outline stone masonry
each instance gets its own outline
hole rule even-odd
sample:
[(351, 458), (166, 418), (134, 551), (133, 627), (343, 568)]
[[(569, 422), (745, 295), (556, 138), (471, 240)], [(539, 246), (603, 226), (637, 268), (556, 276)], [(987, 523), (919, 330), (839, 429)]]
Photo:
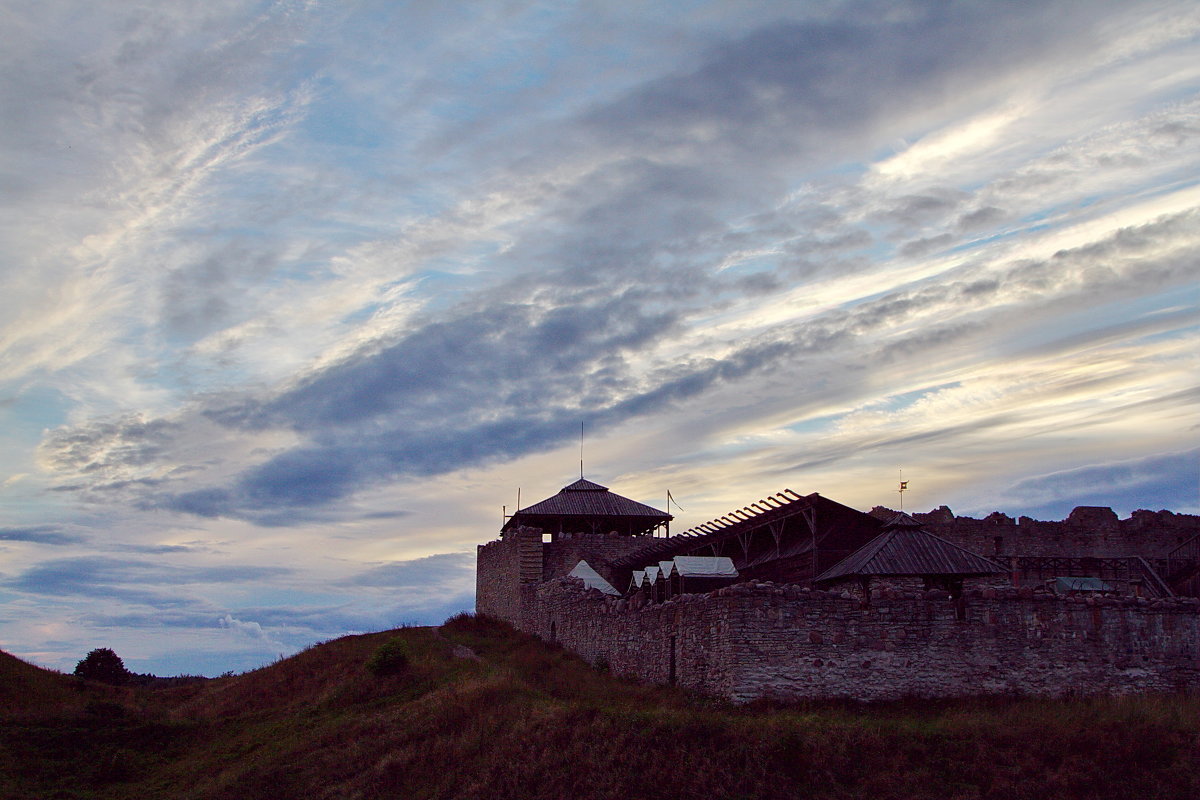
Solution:
[[(851, 698), (862, 700), (1002, 694), (1050, 696), (1200, 690), (1200, 598), (1066, 597), (1007, 586), (968, 585), (959, 599), (903, 580), (877, 582), (867, 596), (843, 586), (831, 592), (759, 581), (736, 584), (705, 595), (684, 595), (656, 605), (637, 597), (608, 597), (563, 574), (582, 558), (604, 575), (606, 562), (644, 545), (646, 537), (585, 534), (545, 543), (539, 531), (523, 528), (478, 548), (477, 610), (574, 651), (593, 664), (606, 664), (614, 673), (650, 683), (675, 684), (741, 703), (758, 699)], [(1173, 544), (1196, 533), (1195, 517), (1181, 515), (1081, 520), (1095, 510), (1085, 509), (1062, 523), (1036, 523), (1043, 535), (1090, 545), (1092, 554), (1122, 553), (1121, 535)], [(999, 536), (1027, 551), (1043, 546), (1032, 522), (1001, 519), (969, 520), (948, 515), (940, 529), (977, 548)]]
[(593, 663), (607, 664), (613, 673), (652, 683), (679, 685), (739, 702), (761, 699), (848, 698), (863, 700), (1003, 694), (1065, 695), (1118, 694), (1200, 688), (1200, 599), (1162, 600), (1054, 597), (1011, 589), (969, 590), (959, 608), (943, 592), (884, 592), (870, 606), (844, 594), (766, 583), (737, 584), (707, 595), (687, 595), (662, 603), (642, 606), (583, 589), (580, 581), (562, 577), (538, 586), (522, 627), (546, 640), (554, 640)]

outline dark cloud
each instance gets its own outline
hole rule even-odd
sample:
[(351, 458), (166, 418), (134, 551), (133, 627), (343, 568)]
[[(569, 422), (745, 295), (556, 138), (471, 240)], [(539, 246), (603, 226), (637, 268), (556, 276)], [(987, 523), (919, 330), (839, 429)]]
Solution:
[(43, 458), (60, 471), (81, 474), (95, 473), (102, 474), (109, 468), (150, 464), (162, 457), (179, 425), (160, 418), (148, 420), (136, 413), (109, 420), (100, 420), (77, 426), (49, 431), (39, 448)]
[(122, 544), (112, 547), (112, 550), (122, 552), (128, 552), (151, 555), (157, 555), (177, 553), (195, 552), (195, 547), (186, 545), (144, 545)]
[(1019, 481), (1002, 492), (1008, 503), (1020, 509), (1019, 513), (1039, 519), (1064, 519), (1076, 506), (1108, 506), (1124, 516), (1137, 509), (1191, 510), (1194, 514), (1200, 507), (1200, 449), (1133, 460), (1090, 466), (1031, 477)]
[(15, 590), (43, 596), (60, 597), (112, 598), (127, 602), (166, 608), (187, 607), (191, 602), (178, 588), (191, 584), (214, 583), (242, 583), (267, 579), (290, 573), (287, 568), (234, 565), (219, 567), (180, 568), (157, 562), (119, 559), (103, 556), (86, 556), (43, 561), (0, 584)]
[(165, 607), (186, 605), (187, 601), (177, 592), (145, 587), (151, 582), (160, 586), (165, 583), (160, 566), (144, 562), (132, 562), (100, 556), (90, 556), (41, 562), (15, 577), (4, 582), (8, 588), (37, 595), (56, 597), (84, 597), (97, 600), (111, 598), (133, 603)]
[(850, 145), (869, 130), (871, 121), (888, 113), (913, 113), (916, 103), (937, 102), (987, 84), (999, 67), (1045, 55), (1053, 48), (1087, 46), (1089, 20), (1081, 20), (1070, 46), (1056, 34), (1060, 26), (1046, 24), (1064, 12), (1058, 4), (1027, 2), (993, 6), (929, 2), (906, 4), (903, 9), (867, 4), (836, 19), (779, 22), (713, 48), (705, 64), (687, 74), (662, 78), (591, 114), (588, 122), (599, 137), (622, 144), (734, 158), (747, 152), (765, 160), (811, 147), (830, 152)]
[(80, 534), (64, 532), (58, 525), (40, 525), (40, 526), (0, 528), (0, 541), (26, 542), (51, 545), (65, 545), (82, 543), (88, 541), (89, 537)]
[(985, 206), (966, 213), (959, 217), (956, 228), (961, 232), (970, 232), (993, 226), (1008, 218), (1009, 214), (1002, 209), (994, 206)]
[[(362, 351), (267, 399), (248, 399), (207, 412), (219, 424), (252, 431), (283, 426), (308, 435), (308, 441), (241, 473), (229, 486), (145, 495), (142, 504), (209, 517), (234, 516), (266, 525), (284, 525), (320, 515), (320, 509), (363, 488), (399, 476), (425, 476), (506, 460), (573, 441), (582, 420), (596, 431), (660, 411), (714, 389), (771, 371), (799, 369), (806, 361), (840, 352), (847, 375), (923, 355), (1012, 322), (991, 308), (999, 292), (1046, 297), (1044, 309), (1028, 304), (1023, 313), (1030, 318), (1096, 302), (1099, 296), (1121, 297), (1133, 280), (1143, 288), (1185, 281), (1192, 264), (1188, 251), (1172, 251), (1156, 260), (1142, 257), (1166, 243), (1189, 236), (1200, 216), (1189, 213), (1117, 232), (1110, 239), (1036, 261), (1024, 261), (991, 276), (936, 282), (889, 293), (847, 309), (832, 309), (814, 319), (780, 325), (716, 358), (696, 356), (638, 371), (629, 361), (630, 351), (674, 331), (678, 316), (650, 312), (653, 303), (632, 289), (594, 305), (550, 307), (499, 305), (488, 313), (466, 308), (456, 317), (429, 323), (390, 345)], [(973, 315), (938, 324), (925, 324), (896, 338), (890, 331), (937, 308)], [(880, 337), (878, 346), (846, 355), (868, 337)]]
[(475, 554), (468, 552), (440, 554), (410, 560), (393, 562), (377, 566), (342, 581), (344, 585), (395, 587), (428, 587), (457, 582), (473, 577), (475, 566)]
[(908, 258), (915, 258), (930, 254), (948, 247), (957, 241), (956, 237), (946, 233), (910, 241), (903, 244), (897, 252), (902, 256)]
[(368, 520), (385, 520), (398, 519), (410, 516), (413, 512), (405, 511), (378, 511), (374, 512), (370, 512), (359, 515), (359, 519)]
[(278, 255), (260, 245), (252, 247), (243, 241), (235, 240), (222, 243), (196, 263), (185, 264), (170, 271), (163, 277), (161, 288), (161, 324), (168, 336), (189, 341), (242, 321), (248, 310), (236, 302), (243, 292), (268, 276), (278, 265)]
[(894, 224), (904, 229), (919, 228), (934, 221), (938, 221), (957, 212), (969, 197), (965, 192), (948, 189), (930, 191), (924, 194), (904, 196), (893, 200), (887, 208), (877, 215), (880, 219)]

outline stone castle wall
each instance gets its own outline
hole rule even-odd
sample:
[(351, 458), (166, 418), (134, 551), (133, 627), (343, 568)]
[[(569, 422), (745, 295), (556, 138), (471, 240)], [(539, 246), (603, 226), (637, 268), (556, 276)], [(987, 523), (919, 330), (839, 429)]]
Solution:
[[(653, 541), (653, 537), (643, 536), (633, 537), (615, 534), (581, 534), (551, 542), (543, 542), (541, 532), (535, 529), (520, 528), (501, 538), (477, 547), (476, 604), (477, 612), (508, 621), (520, 628), (524, 627), (524, 615), (530, 603), (522, 603), (522, 596), (531, 597), (537, 585), (544, 581), (568, 574), (581, 560), (585, 560), (610, 582), (615, 579), (606, 566), (612, 561)], [(620, 592), (627, 586), (614, 586)]]
[[(1078, 507), (1063, 521), (1041, 521), (1022, 516), (1016, 520), (998, 512), (981, 519), (954, 516), (945, 506), (927, 514), (917, 513), (912, 516), (925, 523), (927, 531), (981, 555), (1062, 556), (1108, 558), (1138, 556), (1159, 559), (1200, 532), (1200, 517), (1163, 511), (1135, 511), (1130, 518), (1122, 520), (1108, 507)], [(879, 516), (886, 516), (889, 512), (881, 509)]]
[[(611, 562), (656, 540), (650, 536), (631, 536), (619, 534), (583, 534), (572, 536), (543, 544), (543, 580), (567, 574), (577, 565), (580, 560), (585, 560), (607, 580), (614, 583), (615, 577), (607, 567)], [(615, 584), (616, 589), (623, 592), (628, 586)]]
[[(508, 621), (519, 629), (525, 627), (522, 615), (523, 606), (521, 588), (523, 584), (521, 572), (521, 555), (522, 543), (518, 536), (514, 535), (504, 539), (490, 542), (477, 547), (476, 599), (477, 613)], [(540, 535), (537, 544), (540, 549)]]
[[(706, 595), (686, 595), (661, 604), (604, 595), (564, 576), (582, 558), (604, 575), (607, 563), (645, 544), (649, 537), (582, 535), (546, 543), (536, 530), (521, 529), (478, 548), (477, 610), (564, 646), (594, 663), (607, 663), (615, 673), (651, 683), (673, 683), (740, 702), (761, 698), (853, 698), (867, 700), (1008, 693), (1050, 695), (1200, 690), (1200, 599), (1065, 598), (1004, 586), (968, 589), (957, 603), (943, 593), (916, 591), (902, 581), (876, 579), (867, 595), (843, 588), (832, 592), (758, 582), (737, 585)], [(916, 514), (930, 531), (977, 553), (1033, 556), (1162, 557), (1200, 532), (1200, 517), (1146, 511), (1120, 521), (1110, 509), (1080, 508), (1062, 522), (1017, 521), (998, 513), (981, 520), (956, 517), (945, 507), (929, 514)], [(991, 579), (1002, 585), (1010, 575)]]
[(643, 606), (584, 589), (579, 581), (561, 578), (539, 585), (531, 596), (522, 627), (544, 639), (556, 641), (593, 663), (606, 663), (614, 673), (657, 684), (673, 683), (740, 702), (763, 698), (853, 698), (863, 700), (1017, 693), (1054, 696), (1200, 689), (1200, 600), (1163, 601), (1055, 598), (1007, 589), (969, 591), (960, 604), (923, 593), (881, 592), (869, 606), (841, 594), (763, 583), (739, 584), (708, 595), (689, 595), (658, 605)]

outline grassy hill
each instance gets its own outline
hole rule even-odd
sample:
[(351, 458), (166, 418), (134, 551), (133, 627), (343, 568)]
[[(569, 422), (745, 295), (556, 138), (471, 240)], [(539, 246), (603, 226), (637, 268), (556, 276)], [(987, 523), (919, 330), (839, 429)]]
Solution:
[[(341, 638), (251, 673), (165, 689), (86, 684), (0, 654), (0, 797), (25, 798), (578, 798), (1016, 798), (1200, 798), (1200, 697), (1169, 696), (1066, 701), (994, 700), (904, 703), (863, 707), (834, 704), (739, 708), (672, 690), (639, 686), (598, 672), (574, 657), (494, 622), (463, 616), (444, 625)], [(408, 666), (393, 675), (369, 668), (382, 648), (399, 639)]]

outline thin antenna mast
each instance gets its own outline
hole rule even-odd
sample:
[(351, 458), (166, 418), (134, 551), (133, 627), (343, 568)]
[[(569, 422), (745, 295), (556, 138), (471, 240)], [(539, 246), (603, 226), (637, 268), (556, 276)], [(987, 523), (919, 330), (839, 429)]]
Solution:
[(584, 437), (586, 420), (581, 420), (580, 451), (580, 479), (584, 479)]

